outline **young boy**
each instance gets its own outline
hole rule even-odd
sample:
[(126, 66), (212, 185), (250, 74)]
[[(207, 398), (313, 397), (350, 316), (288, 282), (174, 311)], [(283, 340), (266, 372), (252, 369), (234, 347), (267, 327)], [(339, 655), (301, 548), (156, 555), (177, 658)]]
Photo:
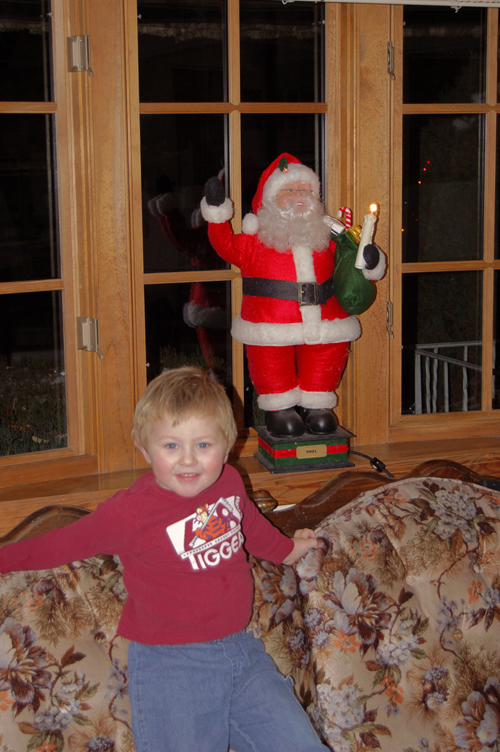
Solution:
[(248, 498), (238, 472), (225, 463), (237, 435), (230, 403), (222, 387), (200, 369), (185, 367), (164, 373), (150, 383), (135, 409), (133, 438), (154, 472), (143, 475), (126, 491), (120, 491), (73, 525), (0, 549), (0, 572), (47, 568), (105, 552), (121, 557), (128, 596), (117, 632), (129, 641), (129, 679), (133, 731), (137, 752), (227, 752), (230, 747), (238, 752), (325, 752), (299, 703), (259, 641), (245, 631), (252, 611), (253, 583), (247, 552), (276, 563), (292, 564), (317, 543), (311, 530), (298, 530), (292, 541), (271, 524)]

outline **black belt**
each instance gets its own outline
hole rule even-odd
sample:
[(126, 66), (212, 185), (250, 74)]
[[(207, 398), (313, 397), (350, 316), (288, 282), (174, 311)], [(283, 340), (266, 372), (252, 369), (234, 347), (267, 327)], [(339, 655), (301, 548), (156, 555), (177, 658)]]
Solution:
[(328, 300), (334, 296), (333, 281), (333, 276), (321, 284), (305, 282), (303, 283), (263, 278), (257, 278), (243, 277), (243, 295), (274, 298), (285, 300), (297, 301), (300, 306), (319, 305), (324, 305)]

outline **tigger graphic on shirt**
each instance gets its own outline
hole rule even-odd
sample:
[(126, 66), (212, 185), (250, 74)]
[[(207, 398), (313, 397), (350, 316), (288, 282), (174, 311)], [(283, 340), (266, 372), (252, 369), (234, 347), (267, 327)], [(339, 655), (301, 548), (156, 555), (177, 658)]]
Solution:
[(227, 560), (240, 549), (244, 540), (241, 530), (240, 498), (236, 495), (226, 498), (221, 497), (215, 504), (208, 504), (197, 508), (196, 512), (178, 521), (167, 527), (166, 532), (180, 558), (189, 560), (194, 570), (201, 570), (219, 565), (222, 561)]

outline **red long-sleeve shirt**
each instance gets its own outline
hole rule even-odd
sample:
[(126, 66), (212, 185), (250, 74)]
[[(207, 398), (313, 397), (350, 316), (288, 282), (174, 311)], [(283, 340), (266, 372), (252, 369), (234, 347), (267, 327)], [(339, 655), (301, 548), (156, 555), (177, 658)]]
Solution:
[(184, 497), (159, 487), (152, 473), (144, 474), (127, 491), (120, 491), (97, 507), (95, 511), (70, 525), (31, 539), (14, 543), (0, 549), (0, 573), (22, 570), (46, 569), (101, 553), (116, 554), (121, 559), (128, 596), (118, 628), (118, 635), (146, 644), (177, 644), (208, 641), (221, 638), (245, 628), (250, 619), (253, 599), (253, 584), (247, 552), (276, 563), (282, 562), (293, 548), (293, 542), (270, 523), (247, 497), (241, 478), (235, 469), (226, 465), (218, 481), (195, 498)]

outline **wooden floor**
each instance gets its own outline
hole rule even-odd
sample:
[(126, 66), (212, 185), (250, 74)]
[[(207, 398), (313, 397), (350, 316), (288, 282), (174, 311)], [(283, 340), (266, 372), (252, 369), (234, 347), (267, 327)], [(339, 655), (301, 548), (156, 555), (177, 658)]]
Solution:
[[(88, 509), (92, 509), (117, 490), (129, 487), (138, 476), (148, 469), (107, 474), (90, 474), (78, 477), (12, 486), (0, 490), (0, 535), (4, 535), (27, 516), (36, 510), (52, 504), (70, 504)], [(380, 459), (394, 476), (398, 477), (407, 473), (421, 462), (432, 459), (452, 459), (481, 474), (500, 477), (500, 438), (490, 439), (465, 439), (428, 442), (423, 450), (422, 442), (417, 442), (381, 445), (356, 446), (355, 450)], [(337, 475), (347, 470), (324, 470), (277, 474), (270, 474), (249, 451), (246, 456), (235, 457), (229, 460), (240, 472), (248, 491), (267, 490), (281, 504), (297, 503)], [(365, 458), (349, 455), (355, 470), (370, 470), (370, 464)]]

